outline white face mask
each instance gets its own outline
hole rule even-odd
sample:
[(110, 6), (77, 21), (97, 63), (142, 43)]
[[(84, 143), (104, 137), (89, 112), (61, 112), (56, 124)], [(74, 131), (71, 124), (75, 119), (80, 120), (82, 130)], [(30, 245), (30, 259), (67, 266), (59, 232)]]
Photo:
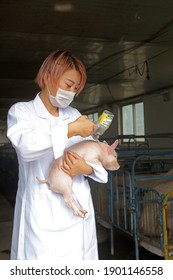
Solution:
[(72, 102), (74, 97), (76, 93), (74, 92), (64, 90), (60, 88), (57, 90), (56, 95), (57, 96), (52, 96), (48, 87), (47, 85), (47, 87), (49, 94), (50, 101), (53, 106), (61, 108), (65, 108)]

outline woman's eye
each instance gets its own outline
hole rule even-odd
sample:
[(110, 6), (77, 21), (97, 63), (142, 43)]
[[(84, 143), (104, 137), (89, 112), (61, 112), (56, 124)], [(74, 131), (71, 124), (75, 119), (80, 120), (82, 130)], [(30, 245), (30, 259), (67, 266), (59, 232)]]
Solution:
[[(73, 83), (72, 85), (70, 84), (66, 84), (66, 86), (69, 90), (70, 89), (73, 87)], [(76, 93), (78, 91), (78, 87), (77, 86), (74, 90)]]

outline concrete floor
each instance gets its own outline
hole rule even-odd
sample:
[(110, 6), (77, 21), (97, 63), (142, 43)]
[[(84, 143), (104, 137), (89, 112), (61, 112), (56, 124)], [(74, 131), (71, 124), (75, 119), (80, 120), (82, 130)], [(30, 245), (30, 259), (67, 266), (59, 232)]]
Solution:
[[(114, 255), (111, 255), (110, 244), (110, 230), (105, 228), (98, 224), (97, 227), (98, 244), (99, 252), (99, 260), (135, 260), (135, 250), (134, 241), (130, 239), (130, 238), (115, 231), (114, 234), (114, 249), (115, 251)], [(12, 232), (13, 218), (13, 207), (11, 203), (0, 193), (0, 260), (9, 260), (10, 258), (11, 236)], [(162, 258), (148, 252), (144, 249), (140, 248), (140, 259), (147, 260), (153, 259), (153, 260)]]

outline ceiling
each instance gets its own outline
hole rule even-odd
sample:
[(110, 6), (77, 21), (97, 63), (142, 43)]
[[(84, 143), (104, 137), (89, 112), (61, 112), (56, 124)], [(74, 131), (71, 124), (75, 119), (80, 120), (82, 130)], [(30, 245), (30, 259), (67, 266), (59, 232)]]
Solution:
[(119, 102), (134, 97), (164, 91), (172, 88), (173, 84), (173, 0), (167, 0), (139, 0), (64, 0), (0, 0), (0, 7), (0, 101), (0, 115), (2, 120), (4, 113), (10, 105), (18, 100), (29, 99), (33, 98), (38, 91), (34, 79), (41, 64), (50, 52), (56, 49), (69, 49), (82, 60), (86, 66), (88, 79), (84, 90), (73, 104), (83, 112), (102, 105)]

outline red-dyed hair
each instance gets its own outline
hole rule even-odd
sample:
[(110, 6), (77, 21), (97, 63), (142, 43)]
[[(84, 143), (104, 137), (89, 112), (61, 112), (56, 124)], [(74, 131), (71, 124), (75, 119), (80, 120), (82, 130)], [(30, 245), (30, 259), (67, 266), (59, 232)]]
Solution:
[(61, 76), (67, 71), (73, 69), (79, 72), (81, 76), (81, 80), (77, 93), (79, 94), (82, 90), (86, 82), (86, 70), (84, 65), (81, 61), (80, 59), (73, 55), (70, 51), (61, 50), (57, 50), (53, 52), (44, 60), (44, 61), (41, 66), (36, 77), (36, 82), (41, 89), (45, 88), (45, 83), (48, 79), (48, 77), (51, 77), (52, 81), (56, 84), (56, 83)]

